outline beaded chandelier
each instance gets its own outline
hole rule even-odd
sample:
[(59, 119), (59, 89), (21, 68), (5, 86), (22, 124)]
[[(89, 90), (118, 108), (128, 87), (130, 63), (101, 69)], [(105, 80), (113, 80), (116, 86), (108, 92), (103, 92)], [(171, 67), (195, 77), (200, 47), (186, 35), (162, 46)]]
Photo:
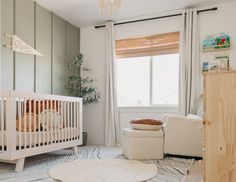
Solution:
[(99, 6), (101, 15), (102, 14), (109, 15), (113, 15), (118, 13), (121, 7), (121, 1), (123, 0), (99, 0)]

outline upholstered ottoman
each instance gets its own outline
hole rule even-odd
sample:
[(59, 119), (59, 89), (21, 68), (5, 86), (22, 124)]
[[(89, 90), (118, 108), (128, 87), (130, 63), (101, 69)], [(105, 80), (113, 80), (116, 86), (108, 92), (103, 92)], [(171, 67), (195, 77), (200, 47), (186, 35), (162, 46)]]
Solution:
[(122, 151), (124, 155), (130, 159), (144, 160), (147, 159), (163, 159), (163, 150), (164, 146), (163, 139), (163, 130), (161, 129), (157, 131), (152, 131), (136, 130), (129, 128), (124, 128), (123, 130), (122, 145)]

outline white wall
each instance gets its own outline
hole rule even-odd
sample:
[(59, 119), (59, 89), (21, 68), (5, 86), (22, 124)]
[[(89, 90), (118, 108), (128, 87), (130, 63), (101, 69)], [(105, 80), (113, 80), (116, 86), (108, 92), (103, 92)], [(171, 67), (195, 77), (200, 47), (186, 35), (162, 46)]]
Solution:
[(208, 12), (202, 13), (199, 15), (200, 37), (201, 42), (208, 35), (209, 35), (222, 32), (228, 33), (231, 35), (231, 39), (232, 47), (230, 51), (221, 51), (205, 53), (201, 53), (201, 61), (214, 59), (214, 55), (218, 55), (228, 53), (230, 56), (230, 66), (234, 69), (236, 69), (236, 22), (235, 24), (236, 20), (235, 21), (236, 15), (236, 2), (232, 2), (230, 3), (225, 3), (218, 6), (218, 10), (213, 12)]
[(100, 103), (96, 104), (91, 104), (84, 107), (84, 121), (83, 125), (84, 127), (84, 131), (88, 131), (88, 144), (104, 144), (104, 134), (105, 130), (104, 119), (104, 112), (105, 104), (104, 100), (105, 96), (104, 90), (105, 92), (105, 36), (104, 29), (95, 30), (92, 26), (87, 28), (81, 28), (81, 51), (85, 56), (85, 61), (84, 65), (92, 69), (91, 76), (99, 80), (95, 83), (98, 87), (101, 97)]
[[(104, 144), (104, 122), (105, 118), (104, 114), (105, 74), (105, 29), (94, 29), (94, 27), (88, 27), (86, 28), (81, 28), (81, 51), (86, 57), (87, 64), (93, 71), (92, 76), (98, 79), (97, 85), (101, 93), (101, 101), (99, 104), (84, 106), (84, 130), (89, 132), (88, 143), (93, 144)], [(236, 16), (236, 2), (222, 4), (220, 4), (217, 12), (206, 12), (199, 15), (200, 35), (201, 41), (207, 35), (222, 32), (229, 32), (232, 38), (232, 43), (236, 44), (236, 24), (234, 20)], [(119, 39), (143, 36), (177, 31), (180, 30), (181, 17), (171, 17), (173, 18), (162, 19), (118, 26), (116, 26), (116, 38)], [(167, 113), (177, 114), (176, 108), (119, 108), (119, 114), (121, 121), (121, 127), (125, 127), (130, 119), (135, 118), (143, 118), (147, 117), (160, 118), (162, 114)], [(234, 45), (232, 45), (232, 49), (230, 51), (231, 66), (236, 68), (236, 49)], [(201, 60), (214, 56), (212, 55), (216, 53), (205, 53), (201, 55)]]
[[(91, 76), (98, 79), (97, 85), (101, 94), (101, 102), (98, 104), (94, 104), (88, 105), (84, 107), (84, 131), (88, 131), (88, 144), (104, 144), (104, 140), (105, 112), (105, 104), (104, 100), (105, 96), (105, 35), (105, 29), (96, 29), (93, 27), (88, 27), (86, 28), (81, 28), (81, 52), (85, 55), (86, 59), (85, 64), (93, 70)], [(118, 39), (134, 37), (145, 36), (162, 33), (178, 31), (180, 30), (180, 17), (174, 17), (167, 20), (158, 20), (133, 24), (118, 26), (116, 28), (116, 38)], [(126, 126), (129, 119), (135, 117), (144, 118), (150, 117), (159, 118), (162, 114), (171, 111), (169, 110), (163, 111), (163, 109), (158, 109), (154, 108), (150, 111), (149, 109), (141, 109), (143, 110), (133, 108), (132, 110), (128, 109), (129, 110), (123, 109), (120, 110), (121, 126)], [(170, 113), (176, 113), (176, 107), (174, 111)]]

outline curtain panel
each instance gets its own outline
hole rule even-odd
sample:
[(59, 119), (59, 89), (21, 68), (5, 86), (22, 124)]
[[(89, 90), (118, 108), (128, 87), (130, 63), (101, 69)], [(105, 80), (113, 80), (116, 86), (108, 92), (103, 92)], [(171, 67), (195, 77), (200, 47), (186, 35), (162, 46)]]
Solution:
[(198, 17), (196, 9), (189, 9), (182, 13), (182, 21), (180, 37), (180, 63), (179, 70), (180, 68), (179, 81), (179, 114), (184, 115), (191, 113), (195, 103), (199, 99), (200, 95), (200, 75), (201, 75), (199, 55), (199, 34)]
[(105, 82), (106, 86), (105, 109), (105, 145), (108, 146), (115, 146), (119, 145), (120, 141), (120, 128), (118, 116), (117, 95), (117, 89), (116, 74), (117, 76), (116, 69), (116, 59), (115, 44), (115, 40), (114, 25), (112, 21), (108, 21), (107, 23), (106, 21), (106, 80)]

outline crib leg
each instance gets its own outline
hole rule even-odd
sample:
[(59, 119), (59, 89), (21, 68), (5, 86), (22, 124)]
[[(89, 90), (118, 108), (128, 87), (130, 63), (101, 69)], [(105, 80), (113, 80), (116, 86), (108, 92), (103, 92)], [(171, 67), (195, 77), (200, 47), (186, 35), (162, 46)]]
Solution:
[(75, 146), (73, 148), (73, 154), (76, 155), (78, 154), (78, 148), (79, 147)]
[(25, 158), (20, 158), (22, 159), (18, 159), (16, 162), (15, 172), (16, 170), (16, 172), (20, 172), (23, 171), (24, 166)]

